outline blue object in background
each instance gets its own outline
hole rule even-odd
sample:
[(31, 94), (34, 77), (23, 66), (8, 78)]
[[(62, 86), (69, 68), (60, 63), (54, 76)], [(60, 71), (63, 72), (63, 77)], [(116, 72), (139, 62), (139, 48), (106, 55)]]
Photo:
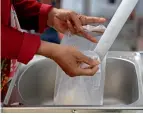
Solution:
[[(57, 31), (54, 29), (50, 27), (51, 28), (49, 28), (44, 31), (45, 32), (40, 35), (41, 39), (41, 40), (50, 42), (60, 44), (60, 39)], [(54, 0), (52, 0), (52, 3), (51, 3), (54, 7), (56, 5), (56, 1)], [(38, 0), (38, 1), (39, 1), (40, 0)]]
[(56, 4), (56, 0), (52, 0), (52, 5), (55, 6)]
[(60, 44), (60, 39), (58, 34), (56, 30), (52, 28), (49, 28), (45, 30), (45, 32), (40, 35), (41, 39), (41, 40), (50, 42)]

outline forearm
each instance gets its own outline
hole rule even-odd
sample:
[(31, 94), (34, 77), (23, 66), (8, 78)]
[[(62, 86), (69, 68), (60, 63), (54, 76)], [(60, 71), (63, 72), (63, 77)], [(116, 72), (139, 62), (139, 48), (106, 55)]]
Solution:
[(17, 30), (10, 27), (6, 26), (2, 24), (2, 40), (1, 38), (2, 43), (1, 50), (2, 58), (15, 59), (19, 60), (18, 61), (23, 63), (26, 64), (32, 59), (35, 54), (38, 54), (43, 56), (48, 57), (52, 59), (53, 57), (53, 53), (55, 57), (55, 54), (58, 50), (60, 46), (60, 45), (43, 41), (40, 41), (40, 37), (39, 36), (27, 33), (23, 33), (18, 31)]
[(33, 35), (28, 33), (24, 33), (17, 31), (17, 30), (10, 27), (6, 26), (2, 24), (1, 39), (2, 44), (1, 49), (2, 58), (15, 59), (16, 59), (20, 62), (25, 63), (25, 64), (29, 62), (37, 52), (37, 51), (40, 46), (40, 37), (36, 35)]
[(58, 10), (57, 8), (52, 8), (48, 15), (47, 25), (51, 27), (53, 26), (53, 23), (54, 15), (57, 15), (55, 14), (59, 11)]
[(60, 45), (58, 44), (51, 43), (43, 41), (41, 41), (41, 44), (37, 52), (37, 54), (47, 57), (52, 59), (53, 57), (54, 55), (55, 57), (55, 53), (59, 50), (56, 49), (59, 49)]

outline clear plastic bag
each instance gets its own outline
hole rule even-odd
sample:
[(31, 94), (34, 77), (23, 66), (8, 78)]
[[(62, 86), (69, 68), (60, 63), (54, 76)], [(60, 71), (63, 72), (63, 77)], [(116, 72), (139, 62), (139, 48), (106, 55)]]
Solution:
[[(72, 78), (67, 75), (60, 67), (57, 68), (56, 83), (55, 87), (54, 100), (54, 104), (57, 105), (102, 105), (103, 103), (103, 93), (104, 85), (105, 69), (105, 62), (104, 59), (101, 65), (99, 65), (99, 69), (97, 73), (90, 77), (91, 76), (72, 77)], [(62, 41), (62, 44), (65, 45), (70, 45), (75, 46), (84, 54), (94, 59), (99, 59), (98, 55), (92, 51), (89, 50), (91, 50), (90, 43), (92, 42), (87, 42), (89, 43), (88, 45), (85, 41), (84, 44), (86, 45), (84, 45), (79, 41), (83, 41), (83, 38), (77, 39), (79, 40), (78, 44), (76, 41), (72, 41), (75, 40), (75, 36), (71, 36), (70, 34), (67, 34), (64, 36), (68, 38), (62, 39), (67, 41)], [(86, 67), (85, 63), (80, 66), (82, 67)], [(68, 41), (70, 40), (71, 42)]]
[[(67, 32), (64, 36), (63, 41), (62, 39), (61, 44), (66, 45), (74, 46), (81, 51), (94, 50), (96, 46), (96, 44), (80, 36), (75, 35), (71, 35), (70, 32)], [(83, 26), (84, 30), (94, 37), (97, 37), (95, 38), (99, 41), (102, 34), (105, 30), (106, 28), (102, 25), (97, 26), (85, 25), (87, 26)]]

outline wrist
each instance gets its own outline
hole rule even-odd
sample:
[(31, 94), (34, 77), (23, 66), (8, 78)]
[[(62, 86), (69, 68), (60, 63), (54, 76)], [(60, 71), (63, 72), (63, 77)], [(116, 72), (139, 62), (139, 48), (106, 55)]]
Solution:
[(55, 53), (59, 47), (59, 45), (58, 44), (48, 43), (50, 42), (41, 41), (41, 44), (37, 52), (37, 54), (47, 57), (52, 59), (53, 58)]
[(56, 8), (52, 8), (48, 14), (48, 16), (47, 25), (51, 27), (53, 26), (53, 22), (54, 18), (58, 11), (58, 9)]

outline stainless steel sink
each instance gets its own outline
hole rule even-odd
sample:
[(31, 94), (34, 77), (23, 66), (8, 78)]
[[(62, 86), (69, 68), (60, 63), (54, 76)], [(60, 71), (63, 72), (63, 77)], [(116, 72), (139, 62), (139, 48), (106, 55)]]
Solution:
[[(129, 52), (109, 52), (106, 61), (106, 74), (105, 78), (104, 95), (104, 105), (108, 107), (109, 106), (116, 107), (121, 106), (119, 107), (128, 106), (136, 106), (142, 102), (143, 94), (143, 87), (142, 82), (143, 74), (141, 68), (143, 67), (141, 56), (139, 53)], [(141, 106), (143, 106), (143, 103), (141, 103)]]
[[(106, 72), (105, 81), (104, 94), (103, 105), (101, 106), (71, 106), (73, 107), (67, 106), (60, 106), (60, 108), (73, 109), (78, 109), (82, 108), (87, 109), (85, 108), (92, 109), (103, 109), (107, 108), (107, 109), (112, 107), (118, 109), (118, 108), (139, 107), (143, 106), (143, 84), (142, 80), (143, 76), (141, 69), (143, 66), (143, 64), (141, 64), (141, 57), (139, 53), (131, 52), (109, 52), (106, 59)], [(49, 59), (44, 58), (42, 59), (37, 61), (30, 65), (28, 69), (24, 71), (18, 79), (16, 83), (15, 89), (13, 91), (12, 96), (18, 95), (17, 96), (17, 100), (13, 99), (11, 103), (14, 102), (19, 102), (23, 104), (22, 106), (50, 107), (59, 108), (58, 106), (54, 106), (53, 103), (54, 91), (56, 75), (56, 68), (57, 66), (54, 61), (49, 60)]]
[(138, 81), (135, 67), (133, 63), (129, 61), (120, 59), (118, 58), (107, 58), (106, 71), (105, 85), (104, 94), (104, 105), (118, 105), (125, 104), (127, 105), (132, 103), (136, 101), (139, 97), (139, 92)]
[(22, 103), (26, 106), (27, 105), (45, 105), (49, 105), (53, 104), (54, 91), (56, 75), (56, 68), (57, 66), (55, 62), (51, 60), (45, 58), (31, 65), (31, 67), (22, 75), (21, 76), (18, 83), (18, 90), (20, 95), (22, 99)]

